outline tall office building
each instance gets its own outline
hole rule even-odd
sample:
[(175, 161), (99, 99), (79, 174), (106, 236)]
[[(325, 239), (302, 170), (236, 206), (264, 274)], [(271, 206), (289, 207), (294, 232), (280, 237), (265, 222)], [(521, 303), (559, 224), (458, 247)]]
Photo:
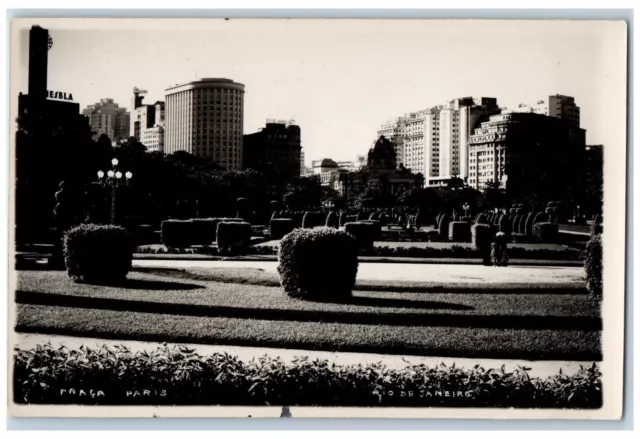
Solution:
[(499, 183), (500, 187), (505, 188), (512, 184), (519, 188), (529, 180), (539, 180), (541, 176), (553, 178), (566, 184), (574, 181), (573, 177), (576, 172), (583, 172), (580, 168), (585, 149), (584, 145), (579, 146), (570, 142), (570, 127), (557, 118), (531, 112), (510, 112), (491, 116), (489, 121), (483, 122), (480, 127), (476, 128), (470, 138), (469, 147), (469, 186), (482, 191), (490, 183)]
[(146, 146), (148, 152), (164, 152), (164, 137), (165, 115), (165, 103), (161, 101), (157, 101), (154, 105), (154, 113), (153, 111), (154, 118), (153, 125), (150, 127), (141, 129), (140, 136), (140, 142)]
[(377, 133), (388, 138), (402, 139), (400, 144), (395, 146), (397, 154), (402, 159), (401, 163), (414, 174), (421, 173), (428, 187), (446, 184), (453, 177), (468, 179), (468, 138), (473, 129), (490, 116), (500, 112), (496, 99), (483, 97), (479, 98), (466, 97), (452, 100), (442, 105), (411, 113), (407, 113), (384, 124)]
[(396, 160), (398, 165), (402, 164), (404, 165), (405, 159), (404, 155), (405, 151), (404, 143), (405, 131), (405, 117), (397, 117), (384, 123), (381, 128), (377, 133), (378, 137), (383, 136), (392, 142), (396, 155)]
[(299, 126), (292, 123), (294, 121), (274, 120), (269, 119), (261, 131), (243, 136), (243, 165), (245, 169), (252, 169), (269, 175), (274, 173), (286, 178), (299, 177), (301, 166), (301, 131)]
[(164, 153), (172, 153), (178, 151), (186, 151), (197, 156), (210, 158), (223, 168), (229, 170), (243, 170), (242, 155), (243, 114), (245, 86), (229, 79), (219, 78), (206, 78), (201, 80), (173, 86), (166, 90), (165, 135)]
[(103, 134), (107, 135), (113, 142), (124, 140), (128, 137), (130, 128), (129, 126), (130, 118), (130, 114), (124, 107), (120, 107), (110, 98), (105, 98), (94, 104), (88, 106), (83, 110), (83, 114), (88, 118), (92, 129), (98, 137)]

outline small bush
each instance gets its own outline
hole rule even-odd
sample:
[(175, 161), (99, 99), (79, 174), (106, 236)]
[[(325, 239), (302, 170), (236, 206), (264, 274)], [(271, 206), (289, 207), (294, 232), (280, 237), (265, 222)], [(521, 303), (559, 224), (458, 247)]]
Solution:
[(285, 293), (290, 297), (317, 299), (343, 299), (349, 297), (356, 280), (358, 264), (358, 248), (356, 239), (347, 232), (325, 227), (310, 229), (297, 229), (288, 234), (281, 240), (278, 259), (278, 270)]
[(512, 233), (519, 233), (518, 228), (519, 223), (521, 216), (522, 215), (514, 215), (511, 220), (511, 229)]
[(501, 219), (501, 217), (505, 214), (494, 214), (492, 218), (491, 224), (496, 225), (494, 226), (499, 226)]
[(273, 218), (270, 223), (270, 237), (275, 240), (280, 239), (295, 228), (294, 220), (287, 218)]
[(372, 213), (371, 213), (368, 219), (371, 220), (378, 220), (378, 215), (374, 212)]
[(373, 247), (373, 246), (377, 231), (376, 225), (366, 222), (355, 222), (353, 223), (345, 223), (345, 231), (349, 234), (355, 238), (358, 248), (363, 249), (368, 249)]
[(464, 221), (454, 221), (449, 224), (449, 240), (455, 242), (471, 242), (471, 226), (468, 222)]
[(336, 212), (332, 211), (328, 213), (325, 224), (326, 227), (337, 228), (339, 227), (339, 220), (338, 216)]
[(555, 223), (546, 222), (544, 223), (538, 223), (533, 226), (533, 234), (538, 242), (556, 242), (558, 238), (559, 226)]
[(217, 246), (219, 252), (247, 248), (250, 244), (252, 231), (250, 223), (244, 222), (219, 222), (217, 226)]
[(443, 214), (440, 219), (438, 225), (438, 234), (439, 238), (444, 240), (448, 238), (448, 234), (449, 224), (451, 221), (449, 216), (445, 214)]
[(306, 212), (303, 217), (302, 222), (302, 228), (312, 228), (326, 225), (325, 224), (326, 218), (324, 212)]
[(545, 212), (547, 215), (551, 215), (553, 214), (553, 210), (554, 208), (550, 206), (545, 208)]
[(603, 256), (602, 235), (594, 235), (587, 244), (584, 254), (584, 265), (587, 277), (587, 289), (593, 297), (599, 299), (602, 297), (603, 289)]
[(107, 225), (85, 224), (73, 228), (66, 233), (63, 240), (63, 254), (68, 275), (76, 281), (80, 281), (100, 283), (116, 283), (125, 279), (132, 266), (133, 252), (133, 240), (130, 234), (122, 227)]
[(339, 216), (339, 227), (343, 227), (346, 222), (347, 215), (343, 212), (341, 212)]
[(368, 219), (369, 215), (365, 212), (361, 211), (356, 216), (356, 222), (359, 222)]

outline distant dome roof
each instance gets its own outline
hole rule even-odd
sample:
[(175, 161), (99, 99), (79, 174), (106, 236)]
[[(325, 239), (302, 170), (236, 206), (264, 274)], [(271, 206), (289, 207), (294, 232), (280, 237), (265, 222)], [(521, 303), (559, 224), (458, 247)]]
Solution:
[(336, 168), (338, 167), (338, 164), (334, 161), (331, 159), (323, 159), (320, 165), (320, 167), (327, 168), (329, 167)]
[(372, 149), (372, 150), (377, 152), (388, 151), (390, 150), (395, 152), (394, 147), (392, 142), (385, 137), (381, 135), (374, 145)]

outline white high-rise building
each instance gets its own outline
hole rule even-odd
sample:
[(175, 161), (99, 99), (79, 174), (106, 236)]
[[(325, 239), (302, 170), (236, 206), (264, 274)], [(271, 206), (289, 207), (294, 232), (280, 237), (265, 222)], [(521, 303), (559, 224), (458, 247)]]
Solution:
[(406, 114), (384, 124), (378, 132), (391, 140), (394, 138), (401, 139), (401, 163), (413, 173), (420, 173), (424, 176), (426, 185), (440, 185), (455, 177), (466, 179), (469, 173), (468, 156), (468, 137), (481, 121), (500, 112), (496, 98), (478, 98), (466, 97), (450, 101), (445, 105)]
[(178, 151), (186, 151), (197, 156), (210, 158), (226, 170), (243, 170), (242, 155), (243, 115), (245, 86), (229, 79), (219, 78), (206, 78), (200, 80), (174, 86), (166, 89), (165, 138), (164, 153), (172, 153)]
[(83, 115), (88, 118), (91, 127), (98, 137), (102, 134), (106, 135), (114, 142), (127, 139), (129, 132), (130, 114), (125, 107), (120, 107), (110, 98), (100, 99), (100, 102), (87, 106), (83, 111)]
[(396, 160), (398, 165), (404, 164), (404, 157), (405, 149), (404, 147), (405, 117), (397, 117), (386, 122), (382, 125), (380, 130), (378, 130), (378, 137), (383, 136), (389, 140), (394, 144), (394, 149), (396, 153)]

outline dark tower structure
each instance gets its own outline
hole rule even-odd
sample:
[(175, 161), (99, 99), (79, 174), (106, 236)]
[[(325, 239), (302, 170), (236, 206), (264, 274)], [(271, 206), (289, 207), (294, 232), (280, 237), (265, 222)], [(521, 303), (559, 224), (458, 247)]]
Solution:
[(52, 41), (47, 30), (39, 26), (33, 26), (30, 31), (29, 42), (29, 61), (28, 84), (28, 94), (33, 99), (46, 99), (47, 95), (47, 80), (48, 58), (48, 51), (52, 44)]

